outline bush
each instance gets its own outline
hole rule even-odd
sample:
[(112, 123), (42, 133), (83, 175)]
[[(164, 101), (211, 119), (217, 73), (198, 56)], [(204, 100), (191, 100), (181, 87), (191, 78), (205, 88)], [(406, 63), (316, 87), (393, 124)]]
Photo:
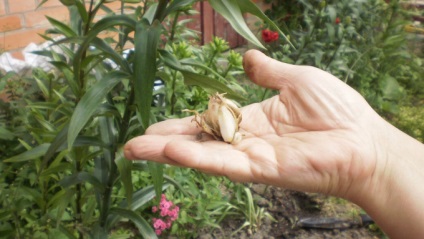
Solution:
[[(333, 1), (271, 0), (272, 6), (266, 13), (284, 29), (288, 31), (296, 50), (286, 44), (272, 43), (267, 45), (271, 56), (280, 60), (293, 63), (312, 65), (332, 73), (359, 91), (375, 109), (383, 113), (395, 113), (399, 108), (398, 101), (405, 101), (407, 95), (411, 94), (417, 97), (424, 94), (423, 82), (424, 69), (422, 60), (411, 52), (407, 43), (407, 33), (403, 30), (409, 18), (408, 12), (403, 9), (398, 1), (383, 1), (379, 0), (363, 1)], [(264, 28), (272, 27), (265, 23)]]

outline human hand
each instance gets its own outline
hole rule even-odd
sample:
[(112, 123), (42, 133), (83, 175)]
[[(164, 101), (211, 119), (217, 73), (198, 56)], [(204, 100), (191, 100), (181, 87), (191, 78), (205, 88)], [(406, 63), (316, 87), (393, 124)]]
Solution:
[(378, 146), (375, 138), (379, 132), (382, 120), (358, 93), (330, 74), (314, 67), (289, 65), (272, 59), (257, 51), (251, 50), (244, 55), (244, 68), (251, 80), (261, 86), (279, 90), (280, 94), (262, 102), (242, 107), (243, 120), (239, 129), (245, 136), (239, 144), (233, 145), (213, 140), (200, 140), (196, 137), (201, 131), (192, 120), (192, 117), (169, 120), (155, 124), (148, 128), (145, 135), (130, 140), (125, 147), (125, 154), (128, 159), (141, 159), (197, 169), (209, 173), (226, 176), (232, 180), (264, 183), (297, 190), (320, 192), (348, 198), (362, 189), (361, 184), (367, 183), (378, 168), (379, 163), (376, 154)]

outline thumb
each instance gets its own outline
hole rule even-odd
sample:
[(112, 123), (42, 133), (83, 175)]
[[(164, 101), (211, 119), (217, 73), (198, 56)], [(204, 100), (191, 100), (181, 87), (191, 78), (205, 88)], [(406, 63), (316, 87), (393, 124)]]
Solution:
[(246, 73), (251, 80), (256, 84), (263, 87), (274, 89), (281, 89), (282, 86), (288, 82), (286, 81), (294, 80), (298, 74), (296, 72), (300, 73), (301, 67), (277, 61), (267, 56), (261, 52), (257, 50), (249, 50), (244, 54), (243, 61), (243, 66)]

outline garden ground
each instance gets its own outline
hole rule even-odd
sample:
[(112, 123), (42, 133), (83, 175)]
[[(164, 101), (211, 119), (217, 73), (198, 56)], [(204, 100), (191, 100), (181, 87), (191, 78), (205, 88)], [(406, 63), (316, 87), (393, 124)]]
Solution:
[[(300, 227), (296, 224), (300, 219), (310, 217), (320, 219), (326, 218), (337, 219), (345, 219), (347, 224), (357, 222), (360, 213), (364, 213), (359, 207), (345, 200), (318, 194), (303, 193), (279, 188), (255, 184), (251, 188), (254, 197), (259, 205), (264, 208), (271, 214), (275, 221), (265, 218), (259, 228), (250, 231), (247, 227), (234, 234), (234, 232), (245, 222), (238, 220), (234, 220), (228, 219), (222, 223), (222, 231), (216, 230), (212, 232), (208, 231), (202, 232), (198, 238), (202, 239), (223, 238), (238, 238), (242, 239), (246, 238), (259, 239), (285, 238), (306, 239), (351, 239), (355, 238), (370, 239), (385, 238), (374, 224), (359, 226), (350, 226), (340, 229), (308, 229)], [(336, 227), (337, 223), (328, 225)]]

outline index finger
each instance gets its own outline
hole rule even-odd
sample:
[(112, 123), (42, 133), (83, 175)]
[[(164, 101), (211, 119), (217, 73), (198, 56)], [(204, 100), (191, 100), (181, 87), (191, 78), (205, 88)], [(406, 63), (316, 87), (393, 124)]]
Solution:
[(175, 119), (169, 119), (152, 125), (147, 129), (145, 134), (148, 135), (193, 135), (201, 133), (201, 128), (197, 126), (197, 125), (193, 120), (194, 117), (185, 117), (187, 118)]

